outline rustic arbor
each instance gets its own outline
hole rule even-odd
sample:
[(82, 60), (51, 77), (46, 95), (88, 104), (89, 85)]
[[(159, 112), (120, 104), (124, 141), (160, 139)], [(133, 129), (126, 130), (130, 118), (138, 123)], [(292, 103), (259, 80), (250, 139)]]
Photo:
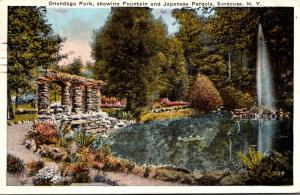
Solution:
[(44, 114), (48, 113), (49, 109), (48, 84), (51, 82), (55, 82), (61, 86), (61, 104), (67, 109), (68, 113), (78, 113), (95, 111), (99, 111), (101, 106), (101, 94), (100, 90), (102, 86), (106, 85), (106, 83), (100, 80), (96, 80), (90, 79), (83, 77), (68, 74), (51, 70), (47, 70), (44, 76), (39, 77), (36, 82), (38, 86), (38, 114)]

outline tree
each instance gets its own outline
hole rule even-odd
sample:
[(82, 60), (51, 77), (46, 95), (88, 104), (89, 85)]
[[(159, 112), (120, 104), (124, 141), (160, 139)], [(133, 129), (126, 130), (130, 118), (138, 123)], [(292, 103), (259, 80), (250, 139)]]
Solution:
[(100, 29), (96, 31), (92, 45), (93, 50), (92, 54), (96, 62), (95, 66), (99, 74), (99, 78), (109, 82), (108, 90), (110, 94), (118, 97), (127, 99), (127, 104), (126, 109), (136, 113), (142, 108), (146, 106), (153, 99), (153, 95), (162, 89), (162, 71), (161, 67), (165, 62), (166, 59), (163, 53), (163, 47), (165, 43), (165, 30), (163, 25), (159, 20), (155, 20), (151, 13), (150, 9), (146, 8), (113, 8), (110, 15), (107, 20), (106, 24)]
[(85, 77), (93, 79), (94, 77), (94, 67), (95, 67), (93, 63), (89, 61), (86, 61), (84, 69), (82, 74), (84, 75), (82, 76), (86, 76)]
[(293, 107), (293, 71), (294, 63), (293, 65), (294, 53), (294, 13), (293, 8), (282, 8), (266, 8), (259, 10), (260, 20), (263, 27), (271, 60), (271, 62), (274, 72), (275, 90), (279, 105), (283, 107), (292, 111)]
[(84, 66), (81, 58), (74, 58), (72, 62), (68, 65), (62, 69), (62, 71), (70, 74), (81, 76), (83, 76), (83, 72)]
[(41, 68), (45, 69), (59, 61), (63, 56), (58, 54), (63, 40), (60, 36), (54, 34), (49, 24), (47, 24), (46, 13), (45, 7), (28, 7), (10, 6), (8, 9), (8, 78), (8, 104), (10, 119), (14, 118), (14, 113), (12, 107), (11, 95), (13, 91), (19, 91), (20, 89), (31, 88), (32, 81), (35, 75), (35, 71), (40, 70)]
[(253, 8), (215, 8), (215, 14), (211, 16), (207, 23), (208, 31), (216, 41), (216, 46), (217, 44), (218, 49), (224, 52), (242, 52), (246, 49), (251, 49), (255, 48), (256, 44), (256, 35), (258, 26), (259, 16), (254, 12)]
[[(214, 14), (206, 14), (207, 10), (202, 10), (202, 14), (200, 14), (194, 10), (184, 9), (173, 11), (173, 15), (177, 20), (180, 26), (179, 32), (175, 35), (183, 44), (188, 68), (191, 75), (198, 73), (208, 76), (210, 80), (214, 83), (217, 89), (221, 92), (225, 87), (230, 86), (234, 88), (237, 92), (242, 93), (240, 90), (253, 92), (253, 85), (249, 85), (253, 82), (253, 77), (250, 71), (237, 60), (237, 57), (240, 51), (245, 50), (247, 43), (249, 46), (248, 37), (248, 31), (243, 29), (234, 29), (245, 25), (248, 21), (248, 17), (250, 14), (247, 9), (242, 10), (238, 9), (224, 8), (214, 8)], [(227, 53), (231, 53), (229, 55), (228, 62), (226, 62)], [(234, 15), (235, 16), (227, 15), (233, 11)], [(227, 99), (223, 99), (226, 106), (227, 104)], [(252, 32), (254, 28), (253, 27), (249, 29)], [(255, 38), (252, 34), (250, 37)], [(245, 11), (242, 13), (238, 12)]]
[(209, 49), (206, 45), (207, 35), (205, 31), (205, 26), (204, 22), (197, 13), (196, 11), (188, 9), (175, 9), (172, 13), (173, 17), (175, 17), (180, 26), (179, 30), (176, 34), (177, 39), (181, 41), (184, 49), (184, 54), (188, 68), (190, 74), (197, 74), (200, 67), (201, 67), (202, 63), (201, 59), (207, 56), (208, 49)]
[(175, 100), (182, 99), (186, 94), (188, 86), (188, 76), (185, 68), (185, 64), (184, 51), (181, 42), (175, 37), (171, 37), (167, 39), (164, 52), (167, 62), (165, 66), (163, 68), (163, 73), (165, 80), (165, 87), (163, 91), (162, 89), (161, 96), (163, 97), (167, 97), (171, 100)]

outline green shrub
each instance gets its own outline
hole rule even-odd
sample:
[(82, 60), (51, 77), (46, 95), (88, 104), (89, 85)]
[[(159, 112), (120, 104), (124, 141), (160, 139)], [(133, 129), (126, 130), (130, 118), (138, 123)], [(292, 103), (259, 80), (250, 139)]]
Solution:
[(85, 147), (90, 147), (94, 141), (96, 139), (94, 135), (87, 132), (83, 129), (78, 129), (74, 131), (75, 133), (73, 137), (71, 138), (80, 148)]
[(190, 88), (187, 99), (191, 102), (191, 106), (200, 110), (209, 111), (215, 110), (217, 108), (223, 105), (223, 101), (218, 91), (215, 87), (213, 83), (210, 81), (208, 77), (202, 75), (198, 75), (195, 80), (193, 85)]
[(249, 172), (254, 172), (259, 169), (259, 166), (261, 166), (261, 162), (263, 158), (263, 156), (260, 152), (256, 151), (255, 150), (253, 147), (250, 147), (247, 154), (243, 154), (242, 152), (238, 152), (237, 155), (239, 159)]
[(124, 120), (134, 120), (135, 118), (133, 113), (129, 111), (127, 111), (127, 112), (122, 109), (114, 108), (106, 108), (101, 110), (103, 110), (103, 111), (108, 113), (109, 116)]
[(243, 180), (246, 185), (288, 185), (292, 184), (292, 178), (293, 180), (292, 171), (292, 167), (287, 158), (283, 155), (275, 151), (271, 151), (265, 157), (259, 152), (255, 151), (254, 149), (250, 147), (248, 153), (244, 154), (238, 151), (238, 158), (242, 163), (246, 170), (243, 175)]
[(24, 170), (24, 164), (23, 160), (22, 160), (19, 158), (11, 154), (8, 154), (7, 157), (7, 172), (10, 173), (14, 174), (15, 173), (22, 173)]
[(221, 95), (224, 101), (224, 106), (230, 108), (250, 108), (253, 106), (254, 102), (254, 100), (252, 96), (248, 93), (244, 93), (241, 91), (231, 86), (228, 86), (220, 90)]

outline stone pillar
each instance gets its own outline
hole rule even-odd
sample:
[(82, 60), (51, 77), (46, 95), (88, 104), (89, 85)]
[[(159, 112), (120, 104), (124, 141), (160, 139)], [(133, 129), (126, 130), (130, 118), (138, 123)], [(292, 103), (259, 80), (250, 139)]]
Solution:
[(92, 90), (93, 94), (92, 92), (93, 98), (93, 103), (94, 107), (93, 110), (96, 111), (100, 111), (101, 109), (101, 99), (100, 101), (101, 95), (99, 86), (95, 85), (96, 86), (93, 86)]
[(82, 88), (83, 86), (79, 83), (73, 83), (73, 96), (72, 107), (72, 111), (76, 113), (79, 113), (83, 111), (82, 99), (83, 91), (82, 93)]
[(86, 112), (91, 112), (93, 107), (93, 99), (92, 101), (93, 96), (92, 91), (92, 87), (89, 85), (87, 85), (86, 88), (86, 102), (85, 100), (86, 106), (85, 104), (86, 108)]
[(61, 103), (64, 107), (65, 105), (68, 111), (68, 113), (71, 112), (71, 107), (72, 109), (71, 104), (70, 93), (69, 89), (70, 90), (71, 83), (67, 82), (68, 83), (64, 83), (61, 87), (62, 87), (61, 92)]
[(49, 106), (48, 89), (48, 83), (46, 82), (41, 82), (36, 84), (38, 84), (38, 114), (46, 114), (48, 111)]

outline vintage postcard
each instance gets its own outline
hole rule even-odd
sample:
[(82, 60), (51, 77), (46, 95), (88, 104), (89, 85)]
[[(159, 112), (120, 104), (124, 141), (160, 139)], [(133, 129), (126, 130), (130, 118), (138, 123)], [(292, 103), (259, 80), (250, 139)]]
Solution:
[(154, 0), (140, 1), (85, 1), (65, 0), (15, 1), (2, 0), (1, 5), (1, 45), (1, 91), (3, 95), (1, 105), (1, 192), (6, 193), (175, 193), (299, 192), (299, 127), (299, 78), (298, 56), (299, 38), (299, 4), (294, 1), (217, 1), (185, 0), (163, 1)]

